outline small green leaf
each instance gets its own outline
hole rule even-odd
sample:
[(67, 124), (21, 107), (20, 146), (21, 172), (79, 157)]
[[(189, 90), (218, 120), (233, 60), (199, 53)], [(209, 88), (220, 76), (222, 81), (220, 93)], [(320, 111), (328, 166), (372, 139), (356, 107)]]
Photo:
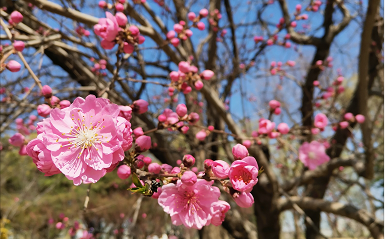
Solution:
[(136, 174), (134, 172), (132, 175), (132, 180), (136, 187), (141, 188), (143, 188), (143, 186), (140, 181)]

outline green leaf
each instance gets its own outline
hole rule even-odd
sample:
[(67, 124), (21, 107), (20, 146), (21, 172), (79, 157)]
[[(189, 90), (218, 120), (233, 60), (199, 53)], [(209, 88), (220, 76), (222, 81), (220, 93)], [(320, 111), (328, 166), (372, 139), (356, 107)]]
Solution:
[(136, 187), (141, 188), (143, 188), (143, 186), (140, 181), (136, 174), (134, 172), (132, 175), (132, 180)]

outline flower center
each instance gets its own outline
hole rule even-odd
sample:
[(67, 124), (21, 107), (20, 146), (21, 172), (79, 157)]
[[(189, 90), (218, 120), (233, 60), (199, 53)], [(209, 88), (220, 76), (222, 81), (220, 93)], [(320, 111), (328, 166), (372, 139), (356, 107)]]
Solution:
[(250, 173), (251, 172), (245, 171), (240, 172), (238, 175), (237, 174), (234, 178), (238, 181), (243, 181), (246, 185), (250, 183), (252, 179), (252, 177)]
[(309, 151), (308, 156), (310, 159), (315, 159), (316, 156), (314, 152), (310, 152)]

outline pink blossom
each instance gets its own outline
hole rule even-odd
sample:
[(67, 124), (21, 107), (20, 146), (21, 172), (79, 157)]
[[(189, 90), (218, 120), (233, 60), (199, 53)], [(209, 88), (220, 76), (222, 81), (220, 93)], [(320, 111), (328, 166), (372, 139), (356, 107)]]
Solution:
[(104, 1), (99, 1), (98, 6), (101, 8), (105, 8), (107, 5), (108, 4)]
[(176, 108), (176, 112), (180, 118), (181, 117), (182, 117), (186, 115), (187, 113), (187, 108), (185, 104), (178, 104)]
[(33, 161), (36, 165), (39, 171), (45, 173), (45, 176), (49, 176), (60, 173), (60, 171), (55, 165), (52, 160), (51, 153), (46, 147), (46, 146), (43, 142), (43, 138), (42, 134), (39, 134), (36, 139), (31, 140), (26, 147), (27, 154), (31, 157), (32, 157)]
[(45, 84), (42, 88), (41, 92), (45, 98), (50, 98), (52, 95), (52, 90), (50, 86), (46, 85)]
[(27, 151), (26, 150), (26, 145), (22, 145), (20, 148), (18, 153), (20, 154), (18, 155), (24, 156), (28, 155)]
[(354, 115), (351, 113), (347, 113), (344, 115), (344, 119), (349, 121), (350, 120), (354, 118)]
[(247, 148), (243, 145), (239, 144), (236, 144), (232, 149), (232, 153), (235, 160), (241, 160), (246, 157), (248, 156), (248, 152)]
[(128, 166), (126, 165), (122, 165), (118, 168), (117, 173), (118, 177), (123, 180), (128, 178), (131, 174), (131, 168)]
[(179, 44), (180, 40), (178, 38), (174, 38), (170, 40), (171, 44), (175, 47), (177, 47)]
[(165, 109), (163, 113), (163, 114), (166, 118), (166, 122), (168, 125), (172, 125), (178, 122), (179, 120), (178, 114), (175, 112), (174, 112), (170, 109)]
[(287, 134), (290, 130), (289, 126), (285, 123), (280, 123), (277, 127), (278, 131), (282, 134)]
[(281, 111), (281, 108), (275, 108), (274, 111), (275, 116), (276, 115), (280, 115)]
[(214, 72), (210, 70), (205, 70), (201, 73), (201, 77), (202, 76), (204, 80), (209, 80), (214, 76)]
[(361, 115), (362, 114), (357, 114), (355, 117), (355, 118), (359, 124), (365, 123), (364, 122), (365, 120), (365, 116)]
[(133, 102), (133, 112), (140, 114), (142, 114), (146, 112), (147, 112), (148, 108), (148, 102), (144, 100), (140, 99)]
[(315, 86), (319, 86), (319, 81), (314, 81), (313, 84)]
[(328, 119), (325, 114), (320, 113), (315, 116), (315, 118), (314, 123), (315, 127), (322, 129), (326, 127), (328, 123)]
[(296, 6), (296, 10), (297, 12), (301, 11), (302, 6), (300, 5), (302, 4), (297, 4)]
[(114, 41), (118, 33), (119, 27), (116, 19), (111, 13), (107, 12), (106, 13), (107, 18), (100, 18), (98, 22), (94, 27), (95, 34), (101, 37), (105, 40), (109, 42), (110, 42)]
[(120, 3), (117, 3), (115, 6), (116, 11), (122, 12), (124, 10), (124, 6)]
[(17, 24), (21, 22), (22, 22), (23, 18), (23, 16), (20, 12), (16, 11), (13, 11), (10, 16), (10, 20), (15, 24)]
[(169, 77), (170, 75), (171, 80), (176, 82), (177, 81), (179, 80), (179, 73), (175, 71), (171, 71), (173, 72), (170, 72)]
[(146, 151), (151, 148), (151, 137), (143, 135), (143, 136), (138, 137), (135, 142), (136, 142), (137, 148), (136, 146), (136, 150), (139, 152), (143, 152)]
[(192, 21), (196, 18), (196, 14), (193, 12), (189, 12), (188, 14), (188, 18), (191, 22)]
[(319, 134), (320, 130), (319, 128), (312, 128), (311, 131), (312, 134), (315, 135)]
[(297, 22), (294, 21), (290, 23), (290, 26), (295, 28), (297, 26)]
[(199, 120), (200, 119), (199, 114), (195, 113), (196, 112), (191, 112), (189, 115), (188, 120), (189, 118), (189, 123), (192, 124), (196, 124)]
[(229, 164), (222, 160), (215, 160), (217, 161), (213, 161), (212, 166), (212, 171), (217, 178), (224, 179), (228, 178), (228, 176), (230, 168)]
[(188, 73), (190, 69), (190, 64), (188, 62), (182, 61), (178, 64), (179, 70), (180, 71), (184, 73)]
[(175, 37), (176, 32), (172, 30), (170, 31), (166, 34), (167, 39), (171, 40), (172, 39)]
[(14, 41), (13, 46), (16, 51), (18, 51), (22, 52), (25, 47), (25, 43), (21, 41)]
[(245, 140), (241, 143), (247, 148), (250, 148), (251, 144), (251, 141), (249, 140)]
[(174, 31), (177, 33), (181, 33), (183, 30), (183, 26), (179, 24), (174, 24)]
[(219, 202), (214, 202), (211, 206), (211, 215), (212, 213), (211, 224), (212, 224), (216, 226), (220, 226), (225, 219), (225, 215), (228, 210), (230, 209), (230, 205), (225, 201), (217, 201)]
[(289, 65), (291, 67), (295, 66), (296, 62), (294, 61), (289, 60), (288, 62), (287, 60), (287, 65)]
[(41, 104), (43, 105), (39, 105), (37, 108), (37, 111), (40, 116), (45, 117), (49, 115), (51, 111), (51, 107), (45, 104)]
[(144, 164), (147, 165), (151, 164), (152, 160), (150, 157), (144, 157), (143, 160)]
[(207, 135), (205, 131), (206, 130), (202, 130), (200, 131), (196, 134), (196, 138), (200, 141), (204, 141)]
[(20, 69), (21, 68), (21, 64), (14, 60), (10, 60), (6, 65), (6, 67), (9, 71), (14, 72), (18, 72)]
[(11, 138), (10, 137), (8, 141), (11, 145), (19, 147), (23, 145), (24, 143), (25, 138), (22, 134), (18, 133), (14, 134)]
[(130, 44), (131, 43), (124, 42), (123, 51), (127, 54), (131, 54), (133, 53), (135, 49), (134, 45)]
[(310, 143), (306, 142), (301, 145), (299, 149), (299, 158), (303, 164), (311, 170), (317, 169), (317, 165), (318, 166), (329, 161), (330, 160), (329, 156), (325, 153), (325, 146), (317, 141), (313, 141)]
[(246, 157), (241, 160), (237, 160), (233, 162), (230, 168), (229, 175), (230, 180), (234, 189), (243, 192), (250, 192), (255, 184), (258, 182), (258, 171), (259, 167), (254, 157), (250, 156)]
[(163, 208), (166, 213), (170, 214), (172, 223), (175, 225), (183, 225), (189, 228), (193, 228), (200, 229), (208, 223), (212, 215), (210, 210), (213, 203), (217, 202), (220, 195), (220, 192), (218, 188), (212, 186), (213, 182), (214, 181), (208, 182), (202, 179), (198, 179), (196, 183), (192, 186), (187, 186), (179, 179), (176, 184), (170, 183), (162, 187), (162, 192), (158, 199), (159, 205)]
[(161, 166), (159, 164), (155, 163), (151, 163), (150, 165), (149, 163), (148, 170), (148, 171), (152, 173), (159, 174), (161, 170)]
[(129, 106), (124, 106), (120, 105), (119, 108), (120, 111), (119, 116), (124, 118), (129, 121), (132, 117), (132, 108)]
[(142, 128), (141, 127), (137, 127), (137, 128), (133, 130), (133, 132), (136, 138), (137, 137), (142, 136), (144, 133)]
[(251, 207), (254, 203), (254, 199), (251, 193), (247, 192), (242, 192), (240, 193), (235, 193), (233, 196), (234, 200), (237, 204), (239, 206), (243, 208), (247, 208)]
[(197, 181), (197, 177), (195, 173), (191, 171), (188, 171), (184, 172), (184, 173), (181, 178), (182, 183), (188, 186), (193, 186)]
[(193, 34), (193, 32), (189, 29), (188, 28), (185, 32), (185, 33), (187, 37), (191, 37)]
[(49, 118), (38, 124), (37, 132), (42, 135), (43, 142), (51, 153), (52, 160), (55, 165), (68, 179), (72, 180), (76, 186), (82, 183), (94, 183), (104, 176), (108, 168), (124, 159), (123, 145), (126, 144), (128, 148), (131, 141), (123, 138), (126, 133), (122, 132), (122, 129), (130, 134), (130, 129), (126, 129), (129, 124), (121, 123), (127, 121), (123, 118), (118, 116), (120, 111), (118, 106), (114, 104), (110, 104), (108, 100), (89, 95), (84, 99), (79, 97), (68, 107), (64, 109), (53, 109)]

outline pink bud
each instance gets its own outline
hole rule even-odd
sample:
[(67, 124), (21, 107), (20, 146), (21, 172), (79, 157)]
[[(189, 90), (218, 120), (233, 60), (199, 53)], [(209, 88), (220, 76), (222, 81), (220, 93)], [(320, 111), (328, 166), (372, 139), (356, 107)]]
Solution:
[(364, 123), (365, 119), (365, 116), (364, 116), (360, 114), (359, 114), (355, 116), (355, 118), (357, 121), (357, 122), (361, 124)]
[(247, 148), (244, 145), (239, 144), (235, 145), (232, 149), (232, 153), (234, 157), (235, 160), (240, 160), (248, 156), (248, 152)]
[(135, 48), (132, 44), (125, 42), (124, 41), (124, 46), (123, 48), (124, 52), (128, 54), (132, 54), (133, 53)]
[(136, 167), (140, 169), (144, 167), (144, 160), (143, 162), (144, 157), (143, 155), (139, 155), (139, 157), (138, 155), (135, 162), (136, 166)]
[(274, 111), (275, 116), (276, 115), (280, 115), (281, 113), (281, 108), (275, 108)]
[(237, 204), (238, 206), (243, 208), (247, 208), (251, 207), (254, 203), (254, 199), (251, 193), (241, 192), (240, 192), (233, 195), (234, 200)]
[(129, 166), (125, 165), (122, 165), (118, 168), (117, 173), (118, 177), (123, 180), (128, 178), (131, 174), (131, 169)]
[(50, 102), (52, 106), (54, 106), (58, 104), (59, 104), (60, 100), (58, 97), (54, 96), (53, 97), (52, 95), (51, 100)]
[(198, 68), (197, 67), (192, 65), (191, 67), (190, 65), (189, 71), (192, 72), (197, 73), (198, 72)]
[(230, 168), (229, 164), (224, 161), (220, 160), (215, 160), (217, 161), (213, 161), (212, 166), (212, 171), (217, 178), (224, 179), (228, 178), (228, 176)]
[(18, 62), (14, 60), (10, 60), (6, 65), (6, 67), (9, 71), (13, 72), (17, 72), (19, 71), (21, 67), (20, 63), (18, 63)]
[(187, 37), (191, 37), (193, 34), (193, 32), (189, 29), (188, 28), (185, 32), (185, 33)]
[(319, 81), (314, 81), (313, 84), (315, 86), (319, 86), (320, 82), (319, 84)]
[(190, 68), (190, 64), (188, 62), (182, 61), (178, 64), (178, 66), (180, 71), (184, 73), (188, 73)]
[(139, 30), (136, 26), (132, 25), (129, 27), (129, 30), (131, 34), (131, 35), (135, 36), (139, 35), (140, 31)]
[(313, 135), (317, 135), (320, 131), (320, 129), (318, 128), (313, 128), (312, 127), (311, 132)]
[(69, 107), (71, 105), (70, 101), (66, 100), (61, 100), (59, 104), (61, 109), (63, 109)]
[(202, 18), (203, 16), (203, 18), (207, 16), (208, 14), (208, 10), (203, 8), (204, 9), (201, 9), (199, 13)]
[(343, 82), (344, 78), (343, 76), (339, 76), (337, 79), (337, 82), (340, 84)]
[(55, 227), (57, 228), (55, 229), (63, 229), (64, 228), (64, 224), (62, 222), (58, 222)]
[(173, 72), (170, 72), (169, 77), (170, 75), (171, 80), (176, 82), (177, 81), (179, 80), (179, 73), (175, 71), (171, 71)]
[(174, 38), (170, 40), (171, 44), (175, 47), (177, 47), (179, 44), (180, 40), (178, 38)]
[(182, 126), (184, 127), (180, 127), (182, 128), (180, 129), (183, 134), (186, 134), (188, 132), (189, 128), (188, 126)]
[(291, 67), (295, 66), (296, 62), (294, 61), (289, 60), (288, 62), (287, 60), (287, 65), (289, 65)]
[(249, 140), (245, 140), (241, 143), (247, 148), (250, 148), (251, 144), (251, 141)]
[(297, 25), (296, 21), (294, 21), (290, 23), (291, 28), (292, 27), (296, 27)]
[(136, 143), (137, 147), (135, 148), (138, 152), (142, 152), (146, 151), (151, 148), (151, 137), (143, 135), (144, 136), (141, 136), (136, 139)]
[(127, 23), (128, 19), (127, 21), (127, 16), (123, 13), (121, 12), (117, 12), (119, 13), (116, 13), (115, 17), (117, 22), (119, 26), (125, 27)]
[(324, 63), (323, 62), (322, 60), (318, 60), (317, 62), (316, 60), (316, 65), (319, 66), (320, 66)]
[(210, 126), (212, 125), (208, 126), (208, 130), (211, 131), (215, 130), (214, 129), (214, 126)]
[(204, 168), (206, 169), (210, 169), (212, 166), (213, 162), (214, 161), (210, 159), (206, 159), (204, 162)]
[(307, 20), (308, 19), (308, 15), (306, 14), (304, 14), (300, 16), (303, 20)]
[(196, 138), (200, 141), (204, 141), (207, 135), (205, 131), (206, 130), (201, 130), (203, 131), (199, 131), (196, 135)]
[(25, 43), (21, 41), (14, 41), (13, 46), (16, 51), (18, 51), (22, 52), (25, 47)]
[(187, 108), (185, 104), (178, 104), (178, 106), (176, 108), (176, 112), (178, 115), (178, 116), (182, 117), (186, 115), (187, 113)]
[(107, 5), (108, 4), (104, 1), (99, 1), (98, 6), (101, 8), (105, 8)]
[(181, 33), (183, 30), (183, 26), (179, 24), (174, 24), (174, 29), (176, 33)]
[(191, 22), (192, 21), (196, 18), (196, 14), (193, 12), (189, 12), (188, 14), (188, 18)]
[(152, 173), (159, 174), (161, 170), (161, 166), (159, 164), (155, 163), (151, 163), (150, 165), (149, 163), (148, 170), (148, 171)]
[(279, 107), (280, 107), (280, 102), (276, 100), (271, 100), (269, 103), (269, 105), (271, 109), (275, 109)]
[(188, 171), (184, 172), (184, 173), (181, 178), (182, 183), (187, 185), (188, 186), (193, 186), (197, 181), (197, 177), (195, 173), (191, 171)]
[(214, 76), (214, 72), (210, 70), (205, 70), (201, 73), (201, 77), (202, 76), (204, 80), (209, 80)]
[(297, 4), (296, 6), (296, 10), (297, 12), (301, 11), (302, 6), (300, 5), (302, 4)]
[(347, 121), (343, 121), (339, 123), (341, 129), (344, 129), (348, 127), (349, 125), (349, 123)]
[(103, 39), (100, 44), (103, 49), (110, 50), (115, 46), (115, 42), (108, 41), (105, 39)]
[(138, 38), (138, 44), (143, 44), (145, 41), (145, 37), (141, 35), (139, 35)]
[(198, 113), (192, 112), (191, 114), (190, 112), (188, 119), (189, 117), (189, 122), (190, 124), (194, 124), (198, 122), (200, 118)]
[(174, 38), (176, 33), (176, 32), (172, 30), (170, 31), (166, 34), (167, 39), (169, 39), (169, 40)]
[(19, 12), (17, 11), (13, 11), (10, 16), (10, 21), (11, 19), (13, 23), (16, 24), (20, 23), (23, 19), (23, 15)]
[(280, 123), (277, 127), (278, 131), (282, 134), (287, 134), (290, 130), (290, 129), (286, 123)]
[(8, 139), (8, 142), (12, 145), (18, 147), (22, 146), (24, 143), (25, 138), (22, 134), (18, 133), (17, 133), (12, 136), (12, 137)]
[(192, 90), (193, 89), (189, 86), (187, 86), (183, 91), (184, 94), (187, 94), (191, 92)]
[(197, 24), (197, 28), (202, 31), (203, 30), (205, 29), (205, 24), (202, 22), (198, 22)]
[(148, 102), (144, 100), (140, 99), (135, 101), (134, 101), (133, 105), (132, 109), (133, 107), (133, 112), (140, 114), (142, 114), (146, 112), (147, 112), (148, 108)]
[(144, 133), (142, 128), (141, 127), (137, 127), (137, 128), (133, 130), (133, 132), (136, 138), (137, 137), (142, 136)]
[(354, 117), (352, 113), (347, 113), (344, 115), (344, 119), (349, 121), (350, 120), (354, 118), (352, 117)]
[(199, 90), (203, 88), (203, 82), (199, 80), (195, 82), (194, 85), (197, 91), (198, 90)]
[(122, 12), (124, 10), (124, 6), (120, 3), (117, 3), (115, 6), (116, 11)]
[(45, 84), (42, 88), (41, 92), (45, 98), (51, 98), (52, 96), (52, 90), (50, 86), (46, 85)]
[(168, 118), (164, 115), (162, 114), (158, 116), (159, 123), (160, 122), (165, 122), (167, 119)]
[(151, 164), (152, 160), (150, 157), (144, 157), (143, 160), (144, 164), (147, 165)]
[(51, 111), (51, 107), (45, 104), (42, 104), (37, 107), (37, 111), (40, 116), (45, 117), (49, 115)]
[(268, 39), (267, 41), (267, 45), (273, 45), (273, 40), (272, 39)]

